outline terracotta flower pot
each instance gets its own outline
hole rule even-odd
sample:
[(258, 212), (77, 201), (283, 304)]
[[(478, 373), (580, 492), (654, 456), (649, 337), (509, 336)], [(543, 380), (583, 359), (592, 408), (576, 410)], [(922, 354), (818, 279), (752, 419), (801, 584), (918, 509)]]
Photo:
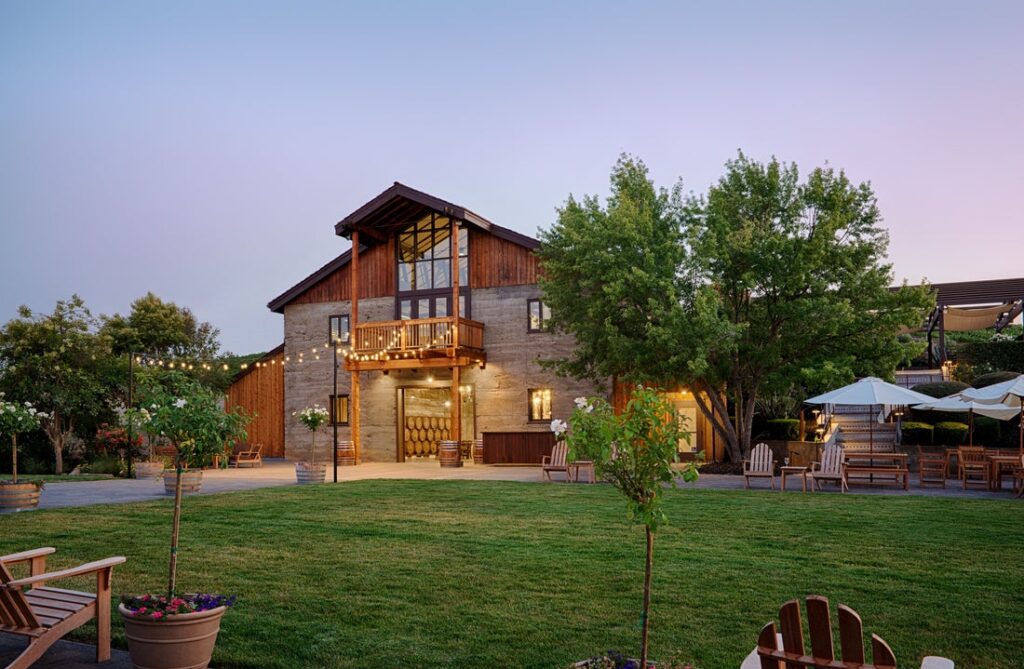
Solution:
[(144, 461), (134, 463), (133, 468), (133, 476), (137, 479), (155, 479), (161, 477), (164, 471), (164, 466), (162, 462), (155, 462)]
[(221, 619), (228, 607), (222, 606), (211, 610), (170, 616), (158, 621), (132, 616), (122, 603), (118, 608), (123, 621), (131, 659), (135, 669), (206, 669), (212, 656), (220, 626)]
[(305, 462), (296, 462), (295, 464), (297, 483), (300, 484), (323, 483), (326, 478), (326, 464), (316, 463), (318, 464), (312, 464)]
[(28, 482), (22, 482), (14, 483), (10, 481), (2, 481), (0, 485), (0, 509), (31, 509), (37, 507), (39, 502), (41, 485), (36, 483)]
[[(203, 475), (203, 471), (198, 469), (182, 471), (182, 494), (199, 493), (201, 490)], [(175, 495), (176, 475), (175, 470), (163, 470), (163, 481), (166, 495)]]

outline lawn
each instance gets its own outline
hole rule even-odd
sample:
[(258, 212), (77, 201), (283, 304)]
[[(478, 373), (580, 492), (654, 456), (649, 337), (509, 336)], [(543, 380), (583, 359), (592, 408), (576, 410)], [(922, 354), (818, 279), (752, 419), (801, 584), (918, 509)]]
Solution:
[[(609, 487), (461, 481), (361, 481), (335, 485), (281, 488), (186, 499), (179, 578), (181, 587), (239, 594), (239, 604), (227, 615), (214, 663), (216, 667), (557, 667), (608, 648), (634, 650), (637, 645), (643, 548), (642, 530), (626, 521), (624, 504)], [(1018, 501), (698, 490), (679, 490), (668, 495), (669, 525), (659, 533), (656, 544), (651, 656), (688, 658), (700, 669), (732, 669), (752, 647), (760, 628), (786, 599), (816, 592), (858, 609), (868, 631), (888, 639), (903, 667), (917, 667), (922, 654), (951, 656), (959, 669), (1019, 667), (1024, 613), (1024, 505)], [(129, 562), (114, 573), (115, 592), (160, 590), (165, 580), (169, 502), (27, 512), (0, 517), (0, 554), (47, 544), (59, 547), (57, 567), (123, 552)], [(123, 645), (120, 625), (115, 621), (115, 644)]]

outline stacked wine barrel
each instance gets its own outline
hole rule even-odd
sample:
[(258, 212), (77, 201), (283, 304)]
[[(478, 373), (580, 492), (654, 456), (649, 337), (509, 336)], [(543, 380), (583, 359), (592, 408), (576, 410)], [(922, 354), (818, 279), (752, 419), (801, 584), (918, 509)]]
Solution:
[(439, 442), (450, 439), (451, 429), (451, 418), (443, 417), (415, 416), (405, 416), (404, 439), (406, 457), (423, 457), (437, 454)]

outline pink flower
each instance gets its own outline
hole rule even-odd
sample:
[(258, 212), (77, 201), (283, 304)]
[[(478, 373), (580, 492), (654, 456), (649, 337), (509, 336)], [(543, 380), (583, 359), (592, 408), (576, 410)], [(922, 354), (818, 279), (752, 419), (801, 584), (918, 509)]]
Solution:
[(162, 617), (163, 617), (164, 614), (160, 612), (154, 612), (152, 617), (154, 618), (152, 619), (158, 619)]

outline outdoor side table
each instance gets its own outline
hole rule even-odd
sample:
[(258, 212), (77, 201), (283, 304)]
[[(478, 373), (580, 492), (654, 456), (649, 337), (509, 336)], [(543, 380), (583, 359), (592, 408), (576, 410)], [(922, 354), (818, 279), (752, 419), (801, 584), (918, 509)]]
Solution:
[(588, 483), (596, 483), (596, 479), (594, 465), (593, 461), (585, 460), (579, 460), (573, 462), (568, 465), (572, 475), (571, 479), (575, 482), (580, 482), (580, 474), (582, 469), (586, 474)]
[(781, 491), (784, 492), (786, 488), (786, 481), (787, 475), (800, 475), (802, 486), (802, 492), (806, 492), (806, 475), (808, 470), (806, 466), (784, 466), (780, 468), (781, 470)]

